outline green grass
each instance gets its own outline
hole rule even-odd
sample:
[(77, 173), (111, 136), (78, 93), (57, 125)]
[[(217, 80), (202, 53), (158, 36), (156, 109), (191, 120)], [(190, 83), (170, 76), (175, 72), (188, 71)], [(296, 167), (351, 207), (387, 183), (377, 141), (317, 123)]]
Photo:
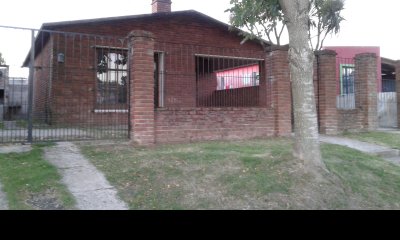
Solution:
[(322, 148), (329, 171), (339, 177), (341, 181), (350, 191), (349, 196), (357, 200), (360, 208), (371, 209), (400, 209), (400, 167), (389, 162), (385, 161), (378, 157), (368, 155), (355, 150), (340, 146), (334, 145), (323, 145)]
[[(239, 142), (217, 142), (197, 144), (162, 146), (149, 149), (142, 148), (133, 149), (129, 146), (111, 146), (107, 148), (103, 147), (84, 146), (83, 151), (100, 170), (104, 172), (111, 183), (119, 189), (120, 196), (128, 203), (131, 209), (188, 209), (221, 208), (220, 202), (224, 193), (230, 198), (239, 198), (251, 194), (261, 195), (271, 192), (287, 192), (291, 184), (289, 176), (275, 171), (267, 176), (264, 172), (286, 164), (285, 162), (273, 161), (265, 161), (265, 156), (270, 155), (274, 157), (282, 154), (289, 158), (291, 152), (287, 150), (279, 151), (272, 151), (276, 149), (282, 149), (282, 144), (286, 140), (278, 140), (274, 142), (257, 141)], [(268, 148), (272, 150), (266, 152)]]
[(82, 150), (117, 189), (121, 198), (128, 203), (131, 209), (400, 209), (400, 167), (387, 162), (379, 158), (367, 155), (344, 147), (333, 145), (323, 145), (322, 150), (325, 162), (330, 173), (323, 173), (324, 181), (318, 182), (310, 175), (299, 170), (301, 165), (291, 154), (291, 141), (287, 139), (271, 139), (234, 142), (218, 142), (159, 146), (152, 148), (134, 148), (128, 145), (93, 146), (83, 145)]
[(369, 132), (365, 133), (347, 133), (343, 136), (367, 142), (385, 146), (397, 149), (400, 149), (400, 134), (384, 132)]
[(61, 179), (56, 168), (43, 159), (43, 147), (54, 145), (51, 143), (35, 144), (30, 152), (20, 153), (0, 154), (0, 180), (3, 186), (3, 191), (6, 193), (10, 209), (69, 209), (74, 208), (75, 201), (71, 194), (67, 191), (66, 187), (60, 183)]
[(16, 126), (22, 128), (27, 128), (28, 126), (28, 122), (25, 120), (17, 120), (16, 122)]

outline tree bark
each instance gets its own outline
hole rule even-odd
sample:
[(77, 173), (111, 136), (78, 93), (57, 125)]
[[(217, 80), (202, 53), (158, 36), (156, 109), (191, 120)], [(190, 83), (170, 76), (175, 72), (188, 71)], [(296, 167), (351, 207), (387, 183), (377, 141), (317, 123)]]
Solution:
[(312, 172), (318, 168), (327, 169), (321, 159), (317, 116), (313, 82), (313, 68), (314, 54), (309, 44), (308, 33), (309, 10), (310, 4), (310, 0), (279, 0), (281, 6), (284, 14), (284, 18), (287, 25), (289, 36), (289, 55), (290, 71), (292, 86), (294, 117), (295, 139), (293, 152), (294, 156), (303, 161), (305, 169)]

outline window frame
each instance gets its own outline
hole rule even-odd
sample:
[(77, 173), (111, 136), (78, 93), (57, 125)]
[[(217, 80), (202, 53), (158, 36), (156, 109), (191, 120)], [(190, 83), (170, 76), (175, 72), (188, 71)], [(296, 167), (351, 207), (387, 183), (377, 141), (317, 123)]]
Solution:
[[(354, 74), (355, 70), (355, 64), (340, 64), (340, 95), (344, 96), (345, 95), (354, 94), (355, 92), (355, 78)], [(348, 93), (345, 93), (344, 88), (344, 83), (345, 81), (344, 76), (346, 69), (352, 69), (353, 71), (353, 75), (352, 88), (353, 92), (352, 93), (346, 92)], [(349, 84), (350, 83), (346, 84), (349, 85)]]
[[(157, 100), (155, 99), (155, 108), (164, 108), (165, 106), (165, 78), (166, 74), (165, 69), (165, 57), (166, 53), (163, 51), (156, 51), (158, 50), (154, 51), (154, 72), (155, 70), (154, 81), (158, 80), (155, 83), (155, 93), (155, 97)], [(157, 63), (156, 61), (157, 58)]]
[[(99, 79), (101, 80), (99, 74), (100, 54), (104, 57), (106, 53), (108, 58), (110, 53), (113, 53), (117, 55), (123, 55), (128, 56), (128, 49), (126, 48), (111, 47), (103, 46), (94, 46), (95, 54), (94, 58), (95, 62), (95, 92), (94, 97), (95, 109), (95, 113), (100, 113), (111, 112), (117, 110), (127, 110), (129, 105), (128, 103), (129, 99), (129, 67), (129, 63), (124, 64), (125, 68), (109, 68), (109, 63), (107, 63), (107, 68), (106, 72), (100, 74), (106, 74), (106, 82), (110, 84), (111, 83), (115, 82), (117, 87), (116, 92), (116, 102), (112, 103), (106, 102), (98, 102), (98, 95), (100, 91), (99, 86)], [(109, 81), (110, 76), (108, 71), (116, 72), (117, 77), (121, 76), (121, 78), (124, 76), (126, 77), (125, 88), (126, 89), (121, 92), (125, 92), (126, 96), (124, 96), (126, 102), (119, 102), (119, 98), (122, 96), (120, 92), (119, 86), (119, 82), (121, 79), (117, 79), (114, 81)]]

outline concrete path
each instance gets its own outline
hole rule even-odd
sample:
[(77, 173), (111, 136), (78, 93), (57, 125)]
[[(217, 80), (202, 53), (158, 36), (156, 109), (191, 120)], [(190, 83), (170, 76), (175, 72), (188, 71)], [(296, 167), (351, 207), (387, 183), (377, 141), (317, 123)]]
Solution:
[(400, 151), (396, 149), (392, 149), (388, 147), (378, 145), (364, 142), (343, 137), (337, 136), (332, 136), (320, 135), (320, 141), (326, 143), (340, 145), (355, 149), (368, 154), (379, 156), (386, 160), (393, 162), (393, 163), (400, 164)]
[(74, 196), (77, 202), (77, 208), (84, 210), (127, 210), (128, 208), (126, 204), (118, 198), (116, 189), (110, 185), (102, 173), (97, 170), (80, 152), (78, 148), (73, 143), (67, 142), (62, 142), (53, 147), (46, 148), (45, 153), (45, 158), (51, 163), (58, 168), (62, 176), (62, 180), (69, 190)]
[(8, 202), (6, 196), (2, 190), (2, 186), (0, 182), (0, 210), (8, 210)]
[(392, 128), (378, 128), (377, 131), (381, 132), (385, 132), (397, 134), (400, 134), (400, 129)]
[(31, 145), (1, 145), (0, 148), (0, 154), (17, 153), (19, 153), (28, 152), (32, 150)]

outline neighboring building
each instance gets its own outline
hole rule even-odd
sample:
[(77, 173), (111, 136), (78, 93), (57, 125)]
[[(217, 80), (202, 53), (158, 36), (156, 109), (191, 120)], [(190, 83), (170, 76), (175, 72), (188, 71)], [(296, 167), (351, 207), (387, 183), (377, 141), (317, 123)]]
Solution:
[(381, 66), (380, 47), (370, 46), (328, 46), (323, 48), (329, 50), (334, 50), (337, 54), (337, 77), (340, 82), (337, 86), (337, 90), (338, 94), (345, 95), (354, 93), (354, 75), (353, 77), (354, 69), (354, 58), (357, 54), (364, 53), (372, 53), (376, 54), (377, 58), (377, 91), (381, 92), (382, 87)]
[(14, 120), (27, 119), (28, 105), (28, 78), (23, 78), (9, 77), (6, 85), (5, 98), (5, 119)]
[(218, 71), (216, 72), (217, 80), (217, 90), (221, 90), (241, 88), (248, 87), (254, 87), (259, 85), (259, 76), (260, 72), (259, 69), (259, 65), (252, 65), (248, 66)]
[(381, 77), (382, 75), (382, 92), (396, 92), (396, 61), (395, 61), (391, 59), (381, 57), (382, 71)]
[(9, 77), (9, 66), (0, 66), (0, 120), (13, 120), (25, 118), (27, 113), (28, 103), (28, 79), (22, 78)]
[(1, 122), (4, 118), (4, 112), (5, 94), (5, 90), (6, 84), (8, 77), (9, 70), (9, 66), (4, 65), (0, 65), (0, 120)]

